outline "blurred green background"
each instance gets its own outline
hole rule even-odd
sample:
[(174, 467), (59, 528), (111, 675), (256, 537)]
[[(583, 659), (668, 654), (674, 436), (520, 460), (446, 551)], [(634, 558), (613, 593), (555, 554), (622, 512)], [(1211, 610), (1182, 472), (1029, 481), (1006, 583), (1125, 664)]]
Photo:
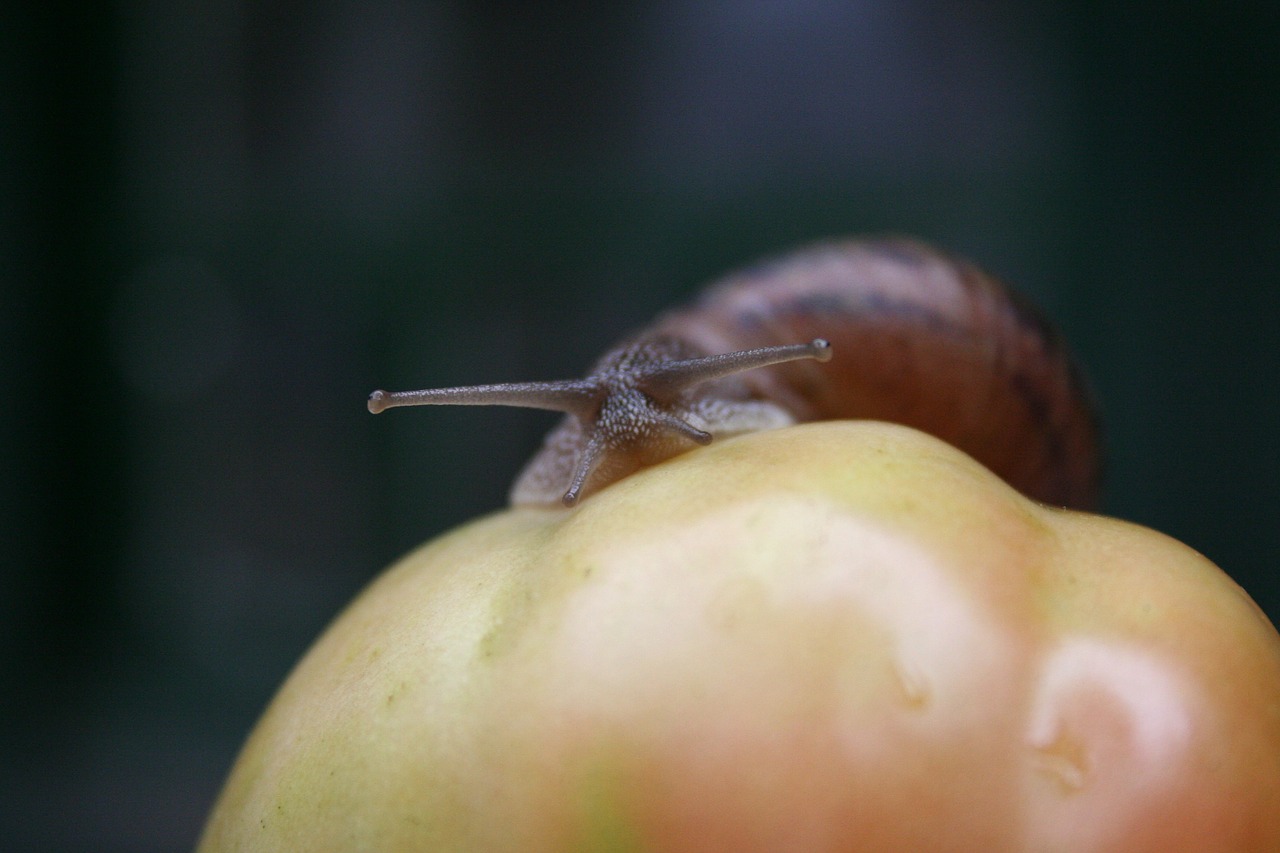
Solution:
[(1214, 559), (1279, 617), (1280, 479), (1277, 314), (1280, 307), (1280, 6), (1272, 2), (757, 2), (543, 3), (382, 0), (137, 0), (0, 7), (0, 338), (2, 346), (0, 573), (0, 832), (6, 850), (158, 851), (189, 848), (242, 738), (288, 668), (341, 605), (393, 558), (446, 528), (503, 505), (509, 480), (555, 418), (539, 412), (437, 409), (371, 418), (363, 406), (369, 390), (576, 375), (613, 340), (726, 269), (807, 239), (868, 230), (912, 232), (973, 258), (1027, 290), (1067, 330), (1100, 394), (1111, 454), (1107, 511), (1164, 530)]

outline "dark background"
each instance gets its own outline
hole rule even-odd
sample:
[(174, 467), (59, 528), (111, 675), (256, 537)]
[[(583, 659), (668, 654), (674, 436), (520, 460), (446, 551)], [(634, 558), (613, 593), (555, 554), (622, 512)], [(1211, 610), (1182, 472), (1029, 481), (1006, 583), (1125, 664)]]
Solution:
[(1280, 257), (1280, 6), (1271, 2), (1056, 4), (922, 0), (887, 2), (416, 3), (405, 0), (141, 0), (0, 7), (0, 392), (0, 689), (0, 835), (7, 850), (157, 851), (189, 848), (240, 742), (288, 668), (340, 606), (394, 557), (446, 528), (502, 505), (509, 480), (555, 417), (540, 412), (435, 410), (368, 416), (368, 390), (576, 375), (615, 338), (727, 268), (810, 238), (868, 230), (912, 232), (972, 257), (1024, 288), (1058, 320), (1077, 347), (1101, 397), (1111, 451), (1107, 512), (1154, 526), (1196, 547), (1233, 574), (1273, 616), (1280, 615), (1280, 473), (1276, 270)]

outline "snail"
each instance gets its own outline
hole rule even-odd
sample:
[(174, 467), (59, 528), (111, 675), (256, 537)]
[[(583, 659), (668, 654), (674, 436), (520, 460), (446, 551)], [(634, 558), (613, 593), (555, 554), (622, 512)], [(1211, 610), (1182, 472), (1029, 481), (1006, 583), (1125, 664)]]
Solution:
[(367, 405), (372, 413), (407, 404), (506, 405), (556, 410), (568, 413), (516, 480), (511, 493), (512, 504), (573, 504), (637, 470), (722, 436), (816, 420), (868, 419), (894, 422), (926, 431), (966, 452), (1031, 498), (1049, 504), (1089, 510), (1096, 503), (1100, 478), (1100, 434), (1092, 400), (1081, 373), (1058, 333), (1026, 299), (969, 262), (907, 237), (880, 237), (820, 242), (732, 273), (712, 285), (690, 306), (671, 311), (603, 356), (584, 379), (475, 386), (404, 392), (373, 391)]

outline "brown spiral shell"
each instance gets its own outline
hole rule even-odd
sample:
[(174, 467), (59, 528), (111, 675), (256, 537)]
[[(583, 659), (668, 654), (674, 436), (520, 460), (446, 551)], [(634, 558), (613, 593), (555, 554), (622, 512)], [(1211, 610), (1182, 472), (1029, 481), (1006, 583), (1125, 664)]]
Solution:
[(1100, 434), (1092, 398), (1073, 357), (1048, 321), (1023, 297), (969, 263), (911, 239), (888, 237), (819, 243), (731, 274), (712, 285), (691, 307), (663, 315), (647, 333), (677, 337), (704, 352), (717, 353), (822, 337), (830, 341), (834, 358), (827, 364), (799, 360), (741, 374), (753, 395), (773, 401), (799, 421), (835, 419), (874, 419), (904, 424), (932, 434), (965, 451), (1028, 496), (1049, 504), (1086, 509), (1096, 506), (1100, 483)]

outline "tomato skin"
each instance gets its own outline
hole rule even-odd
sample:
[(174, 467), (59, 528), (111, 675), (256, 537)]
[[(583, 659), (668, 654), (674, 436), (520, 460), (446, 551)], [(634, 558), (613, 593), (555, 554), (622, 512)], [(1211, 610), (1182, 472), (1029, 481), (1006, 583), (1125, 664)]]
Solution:
[(882, 423), (815, 423), (722, 441), (617, 483), (572, 510), (508, 510), (449, 533), (405, 558), (371, 586), (323, 635), (286, 682), (246, 744), (206, 829), (200, 849), (815, 851), (1221, 851), (1280, 851), (1280, 636), (1246, 594), (1203, 557), (1159, 533), (1115, 520), (1047, 508), (1027, 501), (959, 451), (920, 433)]

